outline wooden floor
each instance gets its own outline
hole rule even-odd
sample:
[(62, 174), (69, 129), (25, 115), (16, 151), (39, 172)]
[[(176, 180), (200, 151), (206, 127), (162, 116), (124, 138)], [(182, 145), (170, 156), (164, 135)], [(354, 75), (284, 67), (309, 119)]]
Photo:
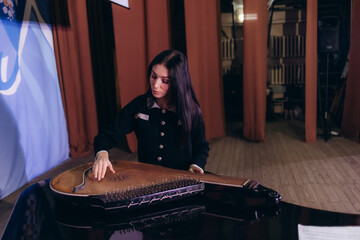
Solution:
[(279, 192), (282, 196), (284, 201), (313, 208), (339, 212), (360, 214), (360, 144), (341, 137), (332, 137), (326, 142), (320, 136), (315, 143), (304, 143), (304, 123), (295, 121), (279, 121), (266, 124), (266, 141), (260, 144), (247, 141), (240, 138), (241, 125), (235, 123), (229, 128), (233, 130), (225, 137), (211, 142), (211, 153), (208, 160), (207, 170), (220, 174), (245, 177), (259, 181), (263, 185)]
[[(241, 138), (242, 125), (238, 122), (231, 122), (227, 124), (228, 132), (226, 137), (215, 139), (210, 142), (210, 153), (206, 170), (218, 174), (251, 178), (258, 181), (263, 185), (279, 192), (282, 196), (284, 201), (308, 207), (339, 212), (360, 214), (360, 144), (341, 137), (332, 137), (326, 143), (321, 136), (313, 143), (304, 143), (304, 123), (299, 121), (282, 121), (267, 122), (266, 129), (266, 141), (262, 143), (249, 142)], [(49, 171), (0, 201), (0, 237), (3, 232), (16, 201), (23, 189), (40, 180), (49, 178), (67, 169), (93, 160), (91, 155), (80, 159), (69, 159), (57, 167)], [(137, 156), (120, 149), (112, 149), (111, 154), (112, 158), (133, 161), (137, 161)]]

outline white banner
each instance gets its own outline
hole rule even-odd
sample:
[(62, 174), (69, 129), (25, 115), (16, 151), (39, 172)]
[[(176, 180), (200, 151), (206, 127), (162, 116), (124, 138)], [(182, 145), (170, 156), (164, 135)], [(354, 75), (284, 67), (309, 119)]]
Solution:
[(15, 0), (0, 0), (0, 104), (0, 200), (34, 178), (67, 159), (69, 155), (69, 148), (66, 124), (62, 103), (53, 48), (53, 43), (48, 0), (32, 0), (16, 1), (23, 5), (15, 6)]

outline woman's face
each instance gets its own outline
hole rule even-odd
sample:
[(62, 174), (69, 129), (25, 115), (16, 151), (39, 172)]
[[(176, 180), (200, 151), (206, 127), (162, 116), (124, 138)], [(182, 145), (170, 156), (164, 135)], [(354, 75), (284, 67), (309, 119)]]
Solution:
[(158, 64), (153, 66), (150, 76), (150, 84), (153, 96), (158, 99), (164, 99), (170, 96), (170, 83), (169, 72), (167, 68), (162, 64)]

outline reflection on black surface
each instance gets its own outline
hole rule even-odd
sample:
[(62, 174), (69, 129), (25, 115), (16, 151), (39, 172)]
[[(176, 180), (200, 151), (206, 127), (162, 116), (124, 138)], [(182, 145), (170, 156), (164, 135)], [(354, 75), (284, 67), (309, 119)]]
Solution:
[(127, 211), (102, 212), (71, 205), (72, 204), (54, 199), (47, 182), (43, 183), (38, 183), (25, 190), (20, 197), (3, 235), (2, 239), (297, 239), (297, 227), (299, 223), (306, 225), (327, 226), (359, 225), (359, 215), (343, 214), (323, 211), (300, 207), (283, 202), (279, 204), (269, 204), (260, 199), (249, 198), (241, 189), (211, 185), (206, 185), (204, 192), (195, 196), (186, 198), (180, 200)]
[(48, 182), (39, 182), (24, 190), (21, 194), (17, 202), (6, 228), (1, 239), (59, 239), (58, 236), (55, 222), (52, 213), (52, 206), (51, 197), (45, 196), (50, 193), (48, 189)]

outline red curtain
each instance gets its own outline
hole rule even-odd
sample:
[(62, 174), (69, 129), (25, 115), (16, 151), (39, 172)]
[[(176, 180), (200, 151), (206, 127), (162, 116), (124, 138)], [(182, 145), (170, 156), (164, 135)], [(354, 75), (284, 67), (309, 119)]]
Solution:
[(155, 56), (162, 51), (170, 48), (170, 41), (169, 10), (168, 1), (164, 0), (145, 0), (146, 20), (146, 36), (147, 58), (147, 66)]
[(352, 139), (359, 141), (360, 131), (360, 93), (359, 95), (360, 87), (360, 72), (359, 68), (360, 64), (360, 45), (359, 47), (360, 39), (360, 1), (352, 1), (351, 25), (350, 38), (350, 49), (349, 53), (348, 74), (346, 82), (346, 93), (344, 103), (344, 109), (341, 130), (343, 136)]
[[(87, 17), (86, 8), (86, 0), (71, 1), (67, 1), (67, 9), (63, 10), (64, 2), (59, 0), (52, 1), (53, 25), (54, 48), (62, 96), (68, 131), (70, 148), (70, 157), (75, 158), (85, 156), (92, 152), (94, 136), (97, 134), (98, 129), (95, 100), (92, 73)], [(64, 16), (67, 12), (69, 16)]]
[(313, 0), (311, 1), (307, 1), (307, 12), (306, 35), (306, 47), (305, 66), (306, 70), (305, 75), (305, 138), (306, 142), (316, 142), (316, 134), (317, 112), (317, 10), (318, 0)]
[(267, 70), (267, 26), (268, 20), (267, 1), (261, 0), (244, 0), (244, 13), (245, 17), (244, 24), (244, 47), (243, 84), (244, 117), (244, 137), (247, 139), (260, 142), (265, 140), (266, 105), (266, 92)]
[(187, 54), (190, 74), (192, 79), (193, 86), (198, 98), (202, 110), (205, 123), (207, 139), (221, 137), (225, 135), (224, 105), (223, 100), (223, 92), (220, 55), (220, 1), (196, 0), (184, 0), (186, 39)]
[[(129, 1), (130, 9), (124, 8), (116, 4), (112, 4), (112, 8), (114, 29), (115, 46), (116, 50), (116, 61), (118, 89), (121, 107), (124, 106), (137, 96), (146, 92), (148, 85), (148, 80), (146, 75), (147, 67), (153, 57), (163, 50), (170, 48), (168, 5), (168, 0), (137, 0), (135, 1)], [(127, 135), (127, 139), (130, 150), (133, 152), (137, 150), (137, 141), (134, 133)]]

